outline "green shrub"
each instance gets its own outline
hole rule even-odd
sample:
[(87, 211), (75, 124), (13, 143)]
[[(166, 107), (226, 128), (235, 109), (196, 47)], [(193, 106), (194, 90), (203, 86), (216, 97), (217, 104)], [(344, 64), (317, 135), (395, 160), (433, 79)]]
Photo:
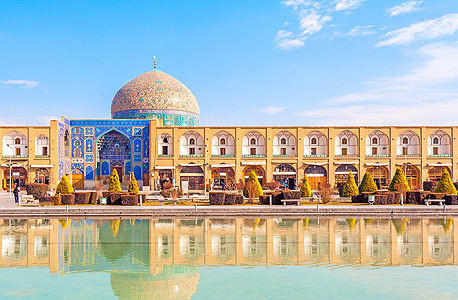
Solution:
[(363, 178), (359, 187), (359, 193), (366, 192), (376, 192), (378, 189), (370, 173), (366, 172)]
[(454, 185), (451, 179), (449, 172), (445, 168), (441, 178), (438, 183), (435, 189), (435, 193), (436, 193), (457, 194), (457, 190)]
[(358, 188), (356, 184), (355, 179), (352, 173), (351, 171), (344, 186), (342, 192), (342, 196), (345, 197), (350, 197), (354, 195), (358, 195), (359, 193)]
[(109, 191), (121, 191), (121, 185), (118, 174), (116, 170), (117, 169), (113, 169), (109, 181)]
[(135, 194), (135, 195), (139, 194), (139, 187), (135, 177), (133, 173), (131, 175), (131, 179), (129, 184), (128, 191), (131, 194)]
[(300, 187), (301, 197), (311, 197), (311, 188), (309, 182), (308, 184), (308, 179), (306, 175), (305, 175), (303, 179)]
[(70, 194), (74, 192), (73, 186), (71, 184), (67, 176), (68, 175), (63, 175), (58, 185), (56, 190), (56, 194)]
[(255, 187), (254, 192), (252, 195), (249, 195), (249, 194), (247, 186), (246, 184), (245, 187), (243, 191), (243, 195), (248, 198), (250, 198), (250, 196), (254, 198), (258, 198), (259, 196), (263, 195), (263, 191), (261, 185), (255, 172), (253, 171), (252, 171), (249, 176), (246, 182), (248, 185), (248, 182), (252, 182), (253, 183)]
[(403, 169), (400, 167), (398, 167), (391, 181), (390, 185), (388, 189), (390, 191), (410, 191), (410, 188), (407, 182)]

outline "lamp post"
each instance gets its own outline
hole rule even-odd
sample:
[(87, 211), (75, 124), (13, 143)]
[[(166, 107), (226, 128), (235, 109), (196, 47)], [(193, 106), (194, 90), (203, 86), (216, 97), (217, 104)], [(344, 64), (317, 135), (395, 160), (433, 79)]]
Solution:
[(12, 155), (13, 151), (12, 147), (8, 144), (7, 143), (7, 147), (9, 147), (11, 151), (9, 158), (9, 175), (10, 179), (9, 192), (9, 197), (12, 198)]
[(204, 147), (204, 165), (203, 163), (204, 171), (204, 193), (205, 197), (207, 194), (207, 190), (206, 186), (207, 182), (206, 183), (207, 175), (206, 177), (207, 165), (206, 157), (207, 155), (207, 148), (208, 144), (205, 144)]

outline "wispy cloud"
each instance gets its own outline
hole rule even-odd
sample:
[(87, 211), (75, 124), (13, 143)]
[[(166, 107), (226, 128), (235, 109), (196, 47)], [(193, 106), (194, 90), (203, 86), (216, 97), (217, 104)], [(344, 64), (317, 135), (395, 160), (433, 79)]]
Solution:
[(33, 88), (38, 86), (40, 82), (28, 80), (7, 80), (5, 81), (1, 81), (2, 84), (7, 85), (18, 85), (27, 88)]
[(414, 23), (410, 26), (391, 31), (382, 36), (383, 40), (377, 43), (377, 47), (396, 45), (405, 45), (420, 40), (430, 40), (449, 35), (453, 35), (458, 29), (458, 14), (448, 14), (439, 18), (427, 20), (420, 22)]
[(275, 115), (281, 112), (286, 109), (286, 107), (272, 106), (268, 106), (258, 110), (262, 113), (273, 115)]
[(365, 26), (356, 26), (348, 32), (346, 33), (336, 32), (332, 35), (337, 36), (347, 36), (349, 37), (364, 36), (377, 34), (377, 31), (373, 29), (375, 27), (372, 25), (369, 25)]
[(424, 2), (421, 0), (419, 1), (413, 1), (405, 2), (397, 6), (392, 7), (388, 9), (387, 10), (391, 17), (395, 16), (402, 15), (418, 10), (418, 6)]
[(337, 11), (350, 10), (354, 9), (360, 6), (365, 0), (336, 0), (335, 6), (335, 10)]
[(421, 65), (411, 68), (405, 75), (386, 78), (379, 78), (366, 83), (367, 88), (363, 90), (324, 101), (321, 107), (297, 113), (296, 114), (314, 121), (320, 125), (415, 125), (419, 124), (428, 125), (446, 125), (455, 124), (458, 111), (456, 104), (458, 100), (458, 43), (438, 43), (423, 46), (416, 55), (424, 61)]
[(362, 4), (366, 0), (336, 0), (331, 2), (322, 0), (286, 0), (282, 2), (285, 6), (292, 7), (298, 19), (298, 31), (291, 31), (279, 30), (276, 35), (275, 40), (275, 48), (283, 50), (289, 50), (301, 48), (305, 45), (305, 40), (311, 36), (321, 31), (332, 19), (332, 14), (337, 12), (353, 10)]
[(45, 125), (49, 125), (51, 120), (60, 120), (60, 118), (54, 116), (50, 116), (40, 115), (41, 116), (37, 116), (37, 119), (39, 123)]

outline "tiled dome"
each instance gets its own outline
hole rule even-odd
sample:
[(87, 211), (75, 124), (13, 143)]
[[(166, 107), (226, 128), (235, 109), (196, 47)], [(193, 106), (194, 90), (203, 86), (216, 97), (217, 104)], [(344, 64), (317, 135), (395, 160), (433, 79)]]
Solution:
[(197, 100), (191, 91), (183, 84), (173, 77), (161, 71), (154, 69), (143, 74), (130, 81), (117, 92), (113, 100), (111, 108), (112, 119), (151, 119), (155, 118), (164, 119), (164, 125), (198, 126), (199, 108)]

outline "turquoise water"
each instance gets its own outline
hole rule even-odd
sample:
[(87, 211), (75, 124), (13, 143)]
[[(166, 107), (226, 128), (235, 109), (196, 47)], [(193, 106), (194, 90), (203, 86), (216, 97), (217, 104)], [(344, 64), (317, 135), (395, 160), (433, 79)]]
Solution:
[(406, 299), (458, 299), (458, 232), (455, 228), (455, 219), (369, 219), (343, 218), (339, 219), (249, 219), (136, 220), (0, 220), (0, 227), (2, 256), (0, 262), (0, 299), (245, 299)]

